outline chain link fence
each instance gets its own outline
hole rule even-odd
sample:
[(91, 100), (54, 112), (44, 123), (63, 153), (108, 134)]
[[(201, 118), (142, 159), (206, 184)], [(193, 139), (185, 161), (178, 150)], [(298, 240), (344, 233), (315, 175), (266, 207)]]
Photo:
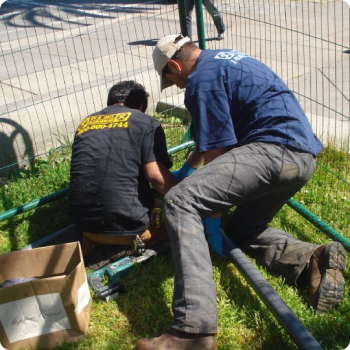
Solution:
[[(51, 0), (35, 1), (9, 0), (2, 4), (0, 12), (0, 175), (4, 186), (10, 177), (15, 178), (22, 170), (32, 166), (38, 157), (48, 156), (50, 150), (71, 142), (79, 122), (88, 115), (106, 106), (108, 89), (116, 82), (127, 79), (135, 80), (145, 86), (150, 95), (148, 113), (188, 118), (183, 105), (183, 92), (174, 86), (160, 93), (159, 80), (152, 63), (152, 52), (157, 40), (166, 35), (180, 32), (180, 18), (177, 2), (169, 0), (154, 1), (140, 0), (55, 1)], [(319, 159), (319, 165), (313, 180), (295, 198), (332, 227), (346, 235), (349, 227), (350, 191), (349, 125), (350, 97), (350, 17), (350, 10), (347, 2), (340, 0), (329, 1), (251, 0), (216, 0), (226, 26), (225, 40), (217, 40), (218, 34), (213, 21), (203, 6), (204, 34), (207, 49), (230, 48), (249, 54), (271, 67), (295, 93), (306, 113), (316, 133), (327, 146)], [(193, 41), (197, 42), (196, 15), (192, 13)], [(5, 201), (2, 210), (9, 210), (15, 203)], [(58, 183), (56, 190), (62, 189)], [(330, 187), (336, 191), (326, 191)], [(171, 140), (171, 127), (168, 136)], [(176, 142), (171, 141), (169, 147)]]

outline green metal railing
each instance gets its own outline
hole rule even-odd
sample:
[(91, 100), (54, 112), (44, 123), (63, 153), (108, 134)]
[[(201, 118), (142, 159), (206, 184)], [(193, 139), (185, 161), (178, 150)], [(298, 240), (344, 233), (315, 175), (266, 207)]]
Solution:
[[(320, 349), (319, 345), (299, 322), (293, 313), (288, 309), (262, 277), (257, 273), (255, 268), (250, 265), (247, 267), (248, 262), (245, 257), (236, 247), (230, 247), (229, 251), (231, 260), (264, 302), (291, 336), (298, 346), (303, 349)], [(343, 244), (346, 250), (350, 253), (350, 241), (343, 236), (303, 206), (298, 202), (291, 198), (287, 203), (290, 207), (333, 240), (338, 241)], [(0, 222), (15, 216), (42, 206), (67, 196), (68, 194), (68, 187), (57, 192), (12, 209), (0, 214)], [(202, 5), (202, 0), (195, 0), (198, 38), (199, 47), (202, 49), (206, 48), (204, 32), (204, 27)], [(188, 34), (187, 30), (185, 12), (185, 5), (184, 0), (178, 0), (178, 7), (180, 18), (181, 31), (184, 36)], [(172, 154), (194, 146), (194, 142), (190, 140), (183, 140), (179, 145), (169, 148), (168, 153)], [(263, 288), (260, 286), (263, 282)]]
[[(350, 241), (319, 218), (299, 203), (293, 199), (290, 199), (287, 203), (288, 205), (312, 224), (319, 229), (329, 237), (343, 244), (346, 250), (350, 253)], [(0, 221), (3, 221), (12, 217), (44, 205), (67, 196), (68, 192), (68, 187), (57, 192), (9, 210), (0, 214)], [(199, 46), (201, 49), (205, 49), (204, 25), (203, 19), (202, 0), (195, 0), (195, 4), (197, 20), (197, 29), (199, 41)], [(190, 127), (179, 144), (173, 147), (169, 148), (168, 153), (172, 154), (193, 146), (194, 142), (190, 140), (192, 132)], [(178, 6), (182, 33), (186, 35), (187, 31), (184, 0), (178, 0)]]

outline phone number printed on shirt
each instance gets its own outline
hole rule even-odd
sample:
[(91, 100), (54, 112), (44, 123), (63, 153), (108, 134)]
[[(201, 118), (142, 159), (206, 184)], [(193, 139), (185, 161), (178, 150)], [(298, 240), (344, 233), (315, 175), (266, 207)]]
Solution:
[(128, 112), (129, 113), (122, 113), (110, 115), (102, 115), (92, 116), (85, 119), (79, 126), (77, 132), (77, 136), (89, 130), (94, 130), (103, 129), (110, 128), (108, 129), (117, 128), (128, 128), (128, 120), (132, 113)]

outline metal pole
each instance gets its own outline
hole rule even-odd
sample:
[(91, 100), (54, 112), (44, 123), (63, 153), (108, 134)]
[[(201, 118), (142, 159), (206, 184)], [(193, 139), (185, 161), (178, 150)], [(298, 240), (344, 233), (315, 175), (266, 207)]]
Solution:
[(250, 261), (240, 249), (222, 232), (225, 248), (225, 252), (231, 261), (243, 276), (269, 309), (298, 346), (301, 350), (323, 349), (320, 345), (312, 336), (295, 315)]
[(67, 196), (68, 192), (68, 188), (67, 188), (65, 189), (64, 189), (49, 195), (45, 197), (40, 198), (28, 203), (9, 210), (0, 214), (0, 221), (2, 221), (19, 214), (23, 213), (32, 209), (36, 208), (53, 201), (64, 197)]
[(185, 4), (185, 0), (178, 0), (178, 7), (180, 22), (181, 34), (185, 36), (188, 36), (187, 24), (186, 23)]
[[(3, 221), (7, 219), (23, 213), (28, 211), (34, 209), (51, 202), (64, 197), (68, 195), (68, 188), (66, 188), (61, 190), (47, 196), (37, 199), (33, 201), (17, 207), (9, 210), (0, 214), (0, 221)], [(168, 149), (168, 153), (171, 154), (185, 149), (193, 146), (196, 143), (193, 141), (188, 141), (172, 147)]]
[(42, 238), (37, 241), (26, 246), (21, 249), (22, 250), (28, 250), (43, 246), (51, 242), (55, 239), (57, 239), (61, 237), (69, 231), (73, 230), (77, 230), (74, 224), (73, 224), (69, 226), (51, 234)]
[(197, 23), (197, 30), (198, 38), (199, 48), (203, 50), (206, 49), (205, 39), (204, 32), (204, 24), (203, 15), (202, 4), (202, 0), (195, 0), (196, 17)]
[(335, 240), (343, 244), (345, 248), (349, 253), (350, 251), (350, 241), (348, 240), (328, 225), (310, 211), (308, 210), (295, 200), (291, 198), (291, 199), (288, 200), (287, 204), (297, 212), (303, 217), (313, 224), (314, 226), (318, 228), (328, 236), (334, 240)]

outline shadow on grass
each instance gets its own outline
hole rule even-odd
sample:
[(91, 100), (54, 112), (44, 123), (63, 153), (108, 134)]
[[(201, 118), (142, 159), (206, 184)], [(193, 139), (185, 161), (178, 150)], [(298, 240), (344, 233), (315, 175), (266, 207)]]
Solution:
[(137, 266), (123, 283), (127, 293), (117, 300), (118, 308), (128, 319), (136, 338), (156, 336), (168, 331), (172, 323), (171, 300), (173, 289), (173, 280), (175, 273), (171, 252), (168, 252), (160, 256), (157, 256), (147, 263)]
[[(258, 349), (297, 349), (297, 347), (283, 330), (282, 327), (274, 317), (267, 307), (248, 283), (236, 269), (233, 264), (224, 259), (216, 258), (213, 265), (218, 268), (220, 272), (220, 277), (219, 284), (223, 290), (227, 299), (232, 307), (232, 310), (238, 319), (237, 332), (241, 333), (241, 327), (252, 330), (248, 343), (241, 344), (241, 348)], [(224, 345), (223, 347), (218, 349), (226, 349)]]
[[(105, 350), (109, 349), (128, 350), (134, 349), (136, 342), (139, 338), (158, 336), (169, 330), (173, 318), (171, 308), (175, 270), (170, 252), (164, 255), (153, 258), (148, 263), (138, 266), (124, 278), (123, 283), (127, 293), (121, 295), (113, 302), (94, 302), (92, 307), (93, 323), (103, 324), (103, 331), (108, 334), (103, 334), (92, 325), (87, 336), (81, 342), (56, 349), (84, 349)], [(253, 290), (230, 262), (217, 256), (213, 256), (213, 263), (214, 275), (220, 274), (217, 280), (220, 330), (218, 338), (218, 350), (244, 349), (298, 349), (293, 341)], [(267, 276), (267, 279), (280, 295), (296, 313), (296, 315), (313, 336), (321, 343), (324, 349), (344, 349), (348, 344), (347, 336), (349, 332), (350, 316), (349, 291), (346, 291), (346, 301), (340, 311), (325, 315), (316, 314), (303, 303), (295, 293), (296, 289), (284, 285), (280, 277)], [(232, 308), (232, 318), (226, 321), (225, 316), (220, 315), (220, 298), (224, 298), (229, 305), (224, 307)], [(266, 271), (259, 269), (264, 276)], [(104, 311), (99, 311), (102, 305)], [(248, 331), (246, 336), (243, 332)], [(223, 311), (227, 314), (227, 309)]]

